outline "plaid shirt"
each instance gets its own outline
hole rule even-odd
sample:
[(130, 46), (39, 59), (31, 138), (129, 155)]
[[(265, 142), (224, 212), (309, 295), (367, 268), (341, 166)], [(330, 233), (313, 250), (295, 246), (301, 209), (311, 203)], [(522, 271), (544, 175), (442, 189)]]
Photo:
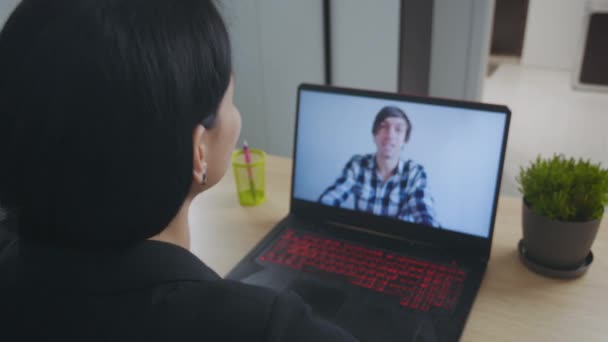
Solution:
[(376, 159), (374, 154), (369, 154), (364, 156), (356, 155), (345, 166), (341, 177), (320, 196), (319, 202), (331, 206), (339, 207), (352, 196), (354, 197), (355, 210), (368, 212), (377, 215), (394, 217), (406, 221), (423, 224), (439, 228), (439, 224), (435, 219), (435, 214), (433, 210), (433, 200), (427, 191), (427, 185), (426, 174), (423, 167), (410, 160), (406, 161), (400, 160), (396, 171), (384, 184), (377, 171)]

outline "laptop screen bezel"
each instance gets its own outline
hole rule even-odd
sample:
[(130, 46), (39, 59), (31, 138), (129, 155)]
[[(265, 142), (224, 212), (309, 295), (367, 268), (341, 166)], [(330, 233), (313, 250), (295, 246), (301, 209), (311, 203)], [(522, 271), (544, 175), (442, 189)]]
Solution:
[[(295, 129), (293, 149), (293, 165), (291, 182), (290, 213), (296, 216), (319, 222), (334, 222), (417, 242), (430, 245), (469, 257), (479, 257), (485, 260), (489, 258), (494, 230), (508, 135), (510, 123), (511, 112), (506, 106), (440, 98), (366, 90), (303, 83), (298, 88), (295, 122)], [(298, 130), (300, 110), (300, 99), (303, 91), (309, 91), (390, 100), (477, 110), (497, 113), (505, 115), (505, 125), (496, 180), (489, 233), (487, 237), (480, 237), (444, 229), (435, 229), (424, 225), (412, 223), (343, 208), (331, 207), (314, 202), (295, 198), (295, 186), (298, 140)]]

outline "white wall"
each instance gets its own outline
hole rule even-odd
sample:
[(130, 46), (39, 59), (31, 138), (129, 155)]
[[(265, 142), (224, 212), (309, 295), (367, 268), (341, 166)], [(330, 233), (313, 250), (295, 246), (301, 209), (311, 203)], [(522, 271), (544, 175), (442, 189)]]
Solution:
[(0, 0), (0, 27), (4, 27), (3, 26), (6, 20), (15, 7), (20, 1), (21, 0)]
[(397, 90), (398, 82), (399, 34), (400, 26), (400, 0), (333, 0), (332, 5), (332, 53), (333, 81), (334, 85), (358, 88), (380, 90), (393, 92)]
[(293, 137), (295, 121), (297, 87), (301, 82), (320, 83), (324, 82), (322, 7), (321, 1), (280, 0), (260, 0), (256, 1), (224, 0), (221, 5), (232, 37), (236, 80), (235, 95), (235, 102), (242, 114), (243, 122), (242, 139), (246, 139), (252, 147), (261, 148), (270, 153), (287, 156), (292, 155)]
[[(332, 5), (333, 74), (335, 85), (389, 91), (397, 91), (399, 61), (400, 0), (333, 0)], [(495, 0), (435, 0), (434, 4), (430, 85), (430, 95), (444, 97), (473, 100), (480, 100), (488, 57)]]
[(530, 0), (522, 56), (522, 65), (570, 70), (572, 69), (581, 37), (584, 11), (586, 0)]
[(476, 101), (481, 99), (484, 79), (489, 51), (493, 15), (495, 4), (495, 0), (434, 0), (433, 25), (429, 94), (433, 96), (471, 100)]
[(268, 149), (267, 134), (267, 120), (263, 84), (263, 77), (262, 58), (259, 16), (259, 6), (258, 2), (233, 0), (222, 2), (223, 10), (226, 23), (230, 32), (233, 50), (233, 58), (235, 78), (235, 85), (234, 102), (241, 111), (243, 127), (241, 136), (248, 141), (251, 146), (264, 149)]
[[(235, 101), (243, 116), (242, 138), (247, 139), (251, 145), (279, 155), (291, 156), (292, 150), (297, 85), (303, 82), (324, 83), (322, 1), (280, 0), (259, 0), (255, 1), (225, 0), (222, 3), (233, 41), (236, 80)], [(334, 85), (389, 91), (397, 91), (399, 63), (400, 0), (333, 0), (332, 5), (332, 63)], [(489, 45), (494, 0), (435, 0), (430, 87), (431, 95), (474, 100), (480, 99)]]

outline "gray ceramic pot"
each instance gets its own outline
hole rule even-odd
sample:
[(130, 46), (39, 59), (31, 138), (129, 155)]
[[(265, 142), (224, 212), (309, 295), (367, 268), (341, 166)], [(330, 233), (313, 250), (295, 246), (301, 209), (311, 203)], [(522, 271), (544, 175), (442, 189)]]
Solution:
[(581, 266), (590, 252), (591, 247), (600, 225), (601, 219), (585, 222), (569, 222), (552, 220), (531, 211), (523, 200), (523, 207), (522, 223), (523, 227), (523, 237), (528, 257), (537, 263), (551, 268), (560, 269), (573, 269)]

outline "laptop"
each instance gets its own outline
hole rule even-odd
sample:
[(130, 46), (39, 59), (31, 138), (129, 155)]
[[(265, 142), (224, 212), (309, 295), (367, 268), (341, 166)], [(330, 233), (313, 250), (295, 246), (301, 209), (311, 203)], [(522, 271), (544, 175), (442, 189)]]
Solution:
[(280, 291), (290, 290), (296, 292), (311, 306), (314, 313), (338, 325), (363, 341), (454, 341), (460, 338), (485, 272), (490, 254), (511, 111), (504, 106), (372, 91), (303, 84), (298, 88), (290, 212), (229, 274), (227, 278)]

